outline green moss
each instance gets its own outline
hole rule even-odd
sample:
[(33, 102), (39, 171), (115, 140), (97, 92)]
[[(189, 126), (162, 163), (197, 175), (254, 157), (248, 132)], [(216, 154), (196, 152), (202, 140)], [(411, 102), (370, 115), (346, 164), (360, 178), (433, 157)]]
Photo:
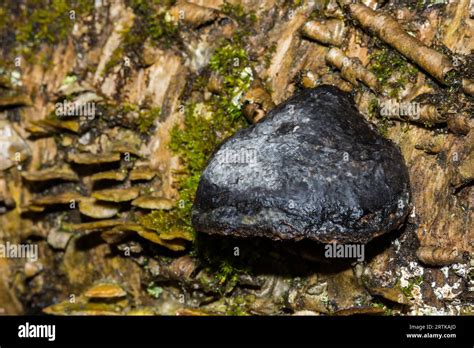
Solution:
[(102, 73), (103, 76), (107, 75), (112, 69), (122, 61), (124, 51), (123, 46), (120, 46), (116, 49), (115, 49), (110, 58), (105, 65), (104, 69)]
[(238, 44), (229, 41), (221, 47), (217, 49), (213, 56), (211, 57), (209, 65), (210, 69), (219, 73), (223, 78), (224, 89), (221, 94), (214, 98), (214, 110), (217, 114), (224, 112), (229, 116), (232, 121), (236, 120), (241, 116), (240, 105), (240, 96), (247, 91), (250, 85), (252, 77), (252, 71), (249, 65), (249, 60), (243, 47)]
[(30, 19), (18, 28), (18, 33), (16, 37), (17, 41), (24, 44), (38, 44), (43, 40), (53, 44), (65, 38), (69, 30), (72, 25), (72, 21), (68, 17), (68, 13), (70, 8), (65, 0), (52, 0), (49, 6), (39, 7), (32, 9), (30, 4), (23, 14)]
[(409, 9), (416, 10), (422, 10), (427, 8), (427, 7), (439, 4), (446, 5), (448, 1), (444, 0), (409, 0), (406, 5)]
[[(170, 149), (181, 158), (184, 169), (177, 179), (181, 199), (192, 202), (199, 178), (210, 156), (221, 142), (247, 123), (241, 114), (239, 97), (249, 88), (251, 78), (248, 69), (249, 60), (244, 50), (240, 47), (235, 47), (230, 42), (216, 50), (210, 61), (209, 68), (217, 72), (222, 76), (224, 83), (223, 94), (214, 96), (210, 101), (197, 108), (197, 104), (190, 104), (185, 109), (184, 123), (181, 127), (176, 125), (171, 132)], [(202, 115), (203, 110), (210, 110), (210, 115)]]
[[(224, 89), (221, 95), (216, 95), (208, 102), (201, 105), (198, 109), (196, 104), (190, 104), (185, 109), (184, 123), (181, 127), (176, 125), (171, 132), (170, 150), (181, 158), (183, 165), (183, 171), (177, 178), (178, 187), (180, 198), (187, 202), (193, 201), (201, 173), (205, 167), (210, 156), (221, 142), (234, 133), (238, 129), (246, 125), (246, 121), (241, 112), (240, 97), (249, 87), (251, 79), (248, 69), (249, 60), (245, 52), (241, 47), (227, 43), (218, 49), (210, 59), (209, 68), (217, 72), (222, 76), (224, 83)], [(210, 110), (210, 113), (202, 115), (203, 110)]]
[(184, 130), (176, 127), (171, 131), (171, 139), (170, 148), (172, 152), (179, 155), (184, 165), (182, 172), (175, 175), (175, 179), (177, 183), (181, 203), (171, 211), (154, 211), (147, 215), (141, 218), (140, 223), (146, 227), (158, 231), (168, 231), (172, 228), (182, 228), (187, 230), (193, 232), (190, 221), (191, 217), (191, 209), (201, 172), (205, 166), (207, 160), (217, 143), (217, 138), (209, 120), (202, 119), (195, 113), (193, 104), (186, 109), (184, 124)]
[(137, 17), (134, 24), (134, 34), (140, 33), (141, 38), (149, 37), (155, 44), (163, 44), (167, 47), (169, 47), (178, 41), (178, 26), (172, 22), (166, 12), (174, 3), (174, 1), (158, 0), (127, 0), (127, 5), (132, 8)]
[(149, 36), (153, 41), (158, 42), (164, 42), (165, 45), (169, 47), (173, 44), (173, 38), (176, 38), (177, 30), (178, 32), (178, 27), (171, 22), (167, 20), (166, 14), (162, 13), (163, 14), (158, 14), (153, 16), (152, 18), (148, 20), (149, 25), (147, 29)]
[(238, 24), (233, 39), (234, 43), (240, 43), (241, 47), (243, 44), (244, 38), (250, 35), (254, 32), (255, 23), (256, 23), (258, 19), (254, 11), (247, 12), (242, 5), (238, 4), (234, 5), (224, 1), (219, 10), (226, 15), (234, 19)]
[(387, 90), (390, 97), (397, 98), (399, 93), (408, 82), (416, 80), (418, 70), (399, 53), (383, 45), (382, 48), (375, 50), (371, 55), (371, 59), (369, 69), (371, 71), (375, 74), (382, 87)]
[[(172, 228), (181, 228), (194, 233), (191, 223), (191, 211), (196, 192), (201, 175), (210, 157), (220, 144), (239, 129), (248, 124), (241, 111), (240, 97), (249, 88), (251, 80), (250, 61), (245, 51), (237, 41), (225, 41), (215, 52), (210, 60), (209, 69), (218, 73), (224, 81), (223, 91), (218, 95), (213, 95), (210, 100), (201, 103), (191, 102), (185, 106), (183, 123), (172, 128), (170, 133), (171, 139), (169, 145), (170, 150), (181, 159), (182, 168), (173, 176), (179, 195), (178, 205), (170, 211), (155, 211), (139, 219), (140, 223), (147, 227), (157, 231), (168, 230)], [(192, 253), (201, 258), (209, 267), (214, 278), (210, 280), (210, 286), (220, 292), (225, 293), (234, 287), (238, 276), (243, 270), (238, 265), (232, 253), (233, 246), (225, 242), (215, 244), (208, 241), (204, 242), (197, 238), (194, 244)], [(201, 81), (204, 87), (206, 81)]]
[(288, 4), (288, 5), (291, 9), (295, 9), (303, 5), (304, 3), (304, 1), (302, 0), (290, 0), (285, 2), (289, 3)]
[[(231, 292), (235, 287), (238, 281), (238, 276), (241, 272), (232, 265), (225, 260), (221, 260), (219, 263), (215, 262), (208, 264), (205, 269), (208, 276), (200, 278), (200, 282), (204, 289), (209, 292), (213, 292), (223, 296)], [(206, 264), (205, 259), (203, 263)]]
[(159, 286), (158, 286), (153, 282), (152, 282), (148, 285), (147, 289), (147, 293), (152, 297), (156, 299), (158, 299), (162, 293), (163, 292), (163, 288)]
[[(0, 11), (0, 25), (2, 29), (7, 27), (14, 33), (18, 51), (29, 59), (37, 58), (34, 54), (37, 49), (43, 43), (51, 44), (53, 45), (65, 40), (69, 36), (76, 21), (92, 13), (94, 6), (93, 1), (85, 0), (29, 0), (26, 6), (16, 6), (13, 1), (11, 5), (7, 5)], [(71, 11), (75, 11), (73, 19)]]
[(228, 16), (232, 16), (235, 19), (244, 19), (246, 15), (246, 13), (242, 5), (240, 4), (232, 4), (226, 1), (223, 1), (225, 2), (221, 5), (220, 9), (222, 13)]
[(125, 113), (133, 112), (137, 112), (139, 111), (139, 107), (138, 105), (126, 102), (125, 102), (121, 104), (121, 111)]
[(238, 282), (239, 276), (249, 272), (249, 264), (257, 261), (255, 251), (249, 248), (239, 248), (239, 254), (235, 255), (236, 241), (232, 239), (210, 238), (204, 235), (197, 234), (191, 254), (195, 257), (199, 258), (201, 262), (205, 267), (210, 276), (206, 281), (205, 287), (210, 291), (216, 292), (222, 295), (226, 294), (232, 291)]
[(445, 79), (446, 83), (449, 87), (449, 89), (448, 89), (450, 93), (453, 93), (462, 86), (462, 73), (454, 69), (453, 69), (446, 74)]
[(140, 224), (149, 229), (156, 231), (160, 233), (165, 233), (170, 231), (173, 229), (182, 229), (189, 232), (193, 233), (193, 229), (192, 229), (188, 220), (189, 217), (188, 214), (184, 214), (176, 208), (168, 212), (165, 212), (158, 210), (153, 211), (147, 215), (141, 216), (138, 220)]
[(372, 301), (371, 305), (374, 307), (383, 309), (384, 311), (383, 315), (388, 316), (392, 316), (393, 314), (393, 309), (389, 307), (388, 307), (377, 299), (376, 299)]
[(137, 20), (136, 18), (134, 24), (129, 28), (124, 29), (121, 33), (121, 42), (120, 46), (115, 49), (105, 66), (102, 74), (107, 75), (112, 69), (112, 68), (121, 63), (123, 63), (125, 55), (126, 56), (134, 57), (138, 62), (142, 51), (142, 47), (147, 37), (147, 33), (143, 33), (143, 32), (140, 28), (141, 26), (137, 24)]
[(145, 109), (140, 110), (138, 119), (137, 120), (136, 124), (137, 128), (140, 132), (140, 133), (145, 134), (149, 133), (149, 132), (153, 125), (156, 119), (160, 116), (161, 112), (161, 108), (157, 107), (154, 107), (150, 109)]
[(236, 272), (234, 267), (229, 263), (225, 262), (222, 262), (219, 267), (219, 271), (216, 275), (216, 279), (218, 280), (219, 284), (223, 284), (230, 281), (230, 282), (235, 283), (237, 282), (238, 272)]
[(9, 15), (6, 8), (0, 7), (0, 29), (3, 31), (6, 27), (9, 22)]
[(220, 11), (224, 14), (236, 20), (240, 25), (249, 24), (253, 23), (257, 21), (257, 17), (254, 11), (246, 12), (244, 8), (241, 4), (232, 4), (226, 1), (220, 6)]
[(161, 112), (161, 107), (151, 107), (145, 106), (141, 107), (136, 104), (125, 102), (118, 106), (118, 110), (116, 112), (123, 114), (134, 113), (134, 122), (133, 126), (141, 133), (145, 135), (150, 133), (151, 128), (152, 128), (155, 121), (160, 116)]
[(268, 93), (270, 94), (268, 95), (272, 95), (274, 92), (272, 85), (272, 82), (270, 78), (268, 77), (266, 77), (263, 81), (263, 86)]
[(240, 77), (236, 74), (242, 70), (242, 66), (246, 66), (248, 63), (248, 58), (244, 49), (237, 45), (233, 45), (230, 41), (228, 43), (217, 49), (214, 54), (211, 58), (209, 64), (210, 69), (218, 72), (233, 80), (237, 79)]
[(380, 114), (379, 107), (379, 103), (377, 98), (372, 98), (369, 103), (368, 106), (368, 119), (372, 121), (376, 118), (378, 118), (377, 119), (376, 123), (379, 134), (385, 137), (388, 137), (389, 121), (388, 117), (382, 116)]
[(250, 314), (245, 310), (245, 306), (246, 308), (248, 304), (248, 299), (242, 296), (234, 296), (226, 300), (227, 309), (225, 314), (227, 315), (234, 316), (247, 316)]
[(149, 37), (154, 45), (163, 45), (168, 48), (178, 41), (178, 27), (170, 19), (166, 12), (173, 3), (173, 1), (155, 0), (148, 1), (140, 0), (128, 0), (126, 3), (134, 12), (136, 16), (133, 25), (121, 32), (121, 44), (114, 52), (104, 68), (103, 75), (107, 74), (116, 66), (122, 62), (125, 56), (139, 63), (142, 61), (142, 57), (143, 45)]
[(379, 111), (378, 99), (376, 98), (372, 98), (369, 103), (368, 108), (368, 112), (369, 120), (371, 120), (376, 116), (378, 115)]
[(423, 281), (423, 277), (421, 276), (415, 276), (417, 277), (410, 278), (408, 281), (408, 285), (404, 287), (399, 286), (401, 291), (407, 298), (411, 298), (413, 297), (412, 293), (414, 286), (419, 286)]
[(381, 136), (388, 138), (389, 121), (386, 117), (382, 117), (377, 124), (377, 129)]
[(75, 75), (67, 75), (63, 80), (61, 84), (61, 87), (70, 85), (71, 84), (77, 81), (77, 76)]
[[(418, 70), (401, 55), (397, 52), (381, 44), (376, 42), (377, 47), (371, 55), (369, 70), (374, 73), (383, 89), (388, 92), (389, 97), (394, 98), (398, 98), (401, 91), (407, 83), (416, 81)], [(386, 138), (388, 135), (389, 121), (386, 117), (383, 117), (378, 120), (377, 126), (379, 133)], [(378, 101), (374, 98), (369, 103), (368, 111), (369, 115), (369, 119), (373, 119), (375, 115), (379, 116)]]
[(266, 51), (264, 57), (264, 65), (265, 69), (268, 69), (270, 67), (272, 58), (274, 54), (276, 51), (277, 46), (276, 43), (273, 43)]

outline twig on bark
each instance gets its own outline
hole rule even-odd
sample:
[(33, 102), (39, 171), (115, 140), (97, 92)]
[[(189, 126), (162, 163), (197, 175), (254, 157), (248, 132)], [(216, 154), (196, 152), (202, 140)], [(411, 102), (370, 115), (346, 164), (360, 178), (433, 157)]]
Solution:
[(464, 261), (464, 257), (463, 253), (456, 249), (444, 248), (428, 246), (422, 246), (417, 250), (416, 254), (418, 259), (425, 264), (435, 266), (442, 266), (449, 265), (455, 263), (460, 263)]
[(217, 10), (199, 5), (185, 1), (179, 1), (176, 5), (171, 8), (169, 12), (174, 21), (177, 22), (181, 21), (194, 27), (198, 27), (211, 22), (215, 20), (219, 17), (219, 13)]
[(342, 45), (346, 32), (346, 28), (342, 20), (333, 19), (329, 19), (330, 20), (310, 21), (303, 26), (302, 31), (303, 36), (327, 45), (340, 46)]
[(377, 78), (375, 75), (363, 66), (359, 59), (345, 56), (343, 52), (339, 48), (333, 47), (329, 51), (326, 55), (326, 61), (333, 66), (340, 70), (341, 70), (341, 76), (356, 86), (359, 80), (375, 92), (379, 92), (380, 88)]
[(440, 82), (448, 85), (452, 83), (452, 74), (455, 70), (449, 58), (445, 55), (425, 45), (420, 41), (407, 33), (397, 21), (392, 16), (375, 11), (364, 5), (359, 3), (346, 5), (349, 15), (354, 19), (364, 28), (375, 34), (383, 41), (395, 49), (407, 58), (415, 63)]

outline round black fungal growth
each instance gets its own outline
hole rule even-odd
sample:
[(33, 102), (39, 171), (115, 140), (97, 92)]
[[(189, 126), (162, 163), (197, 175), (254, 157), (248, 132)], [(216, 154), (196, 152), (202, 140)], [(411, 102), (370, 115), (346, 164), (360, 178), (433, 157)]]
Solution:
[(372, 125), (362, 117), (347, 94), (332, 86), (322, 86), (315, 89), (305, 90), (273, 109), (262, 121), (239, 132), (225, 141), (211, 159), (201, 178), (193, 208), (192, 222), (197, 231), (211, 234), (230, 235), (238, 237), (266, 237), (276, 240), (294, 240), (309, 239), (327, 243), (331, 242), (348, 243), (366, 243), (373, 238), (396, 228), (404, 221), (409, 209), (409, 181), (408, 172), (400, 152), (392, 142), (379, 135)]

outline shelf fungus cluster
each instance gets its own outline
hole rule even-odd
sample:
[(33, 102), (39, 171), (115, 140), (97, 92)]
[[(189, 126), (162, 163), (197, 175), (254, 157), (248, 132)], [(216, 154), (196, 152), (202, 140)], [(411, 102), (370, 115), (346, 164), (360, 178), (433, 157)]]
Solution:
[[(11, 195), (5, 180), (0, 180), (0, 191), (3, 208), (0, 213), (17, 206), (21, 214), (35, 218), (53, 219), (59, 212), (63, 218), (58, 231), (51, 232), (48, 241), (55, 248), (65, 248), (68, 238), (63, 237), (64, 232), (84, 236), (92, 232), (101, 234), (105, 242), (112, 244), (120, 243), (133, 235), (172, 250), (185, 250), (187, 241), (194, 239), (191, 234), (180, 230), (162, 231), (146, 227), (139, 220), (152, 211), (174, 209), (175, 200), (165, 197), (159, 172), (153, 168), (146, 157), (148, 137), (134, 130), (137, 121), (133, 112), (126, 112), (137, 108), (107, 103), (88, 89), (81, 88), (75, 81), (72, 87), (59, 89), (58, 98), (78, 105), (84, 101), (94, 103), (97, 113), (92, 118), (74, 114), (63, 116), (53, 112), (43, 119), (29, 122), (25, 132), (32, 140), (42, 139), (55, 142), (45, 153), (40, 163), (26, 161), (30, 152), (27, 142), (15, 131), (7, 120), (1, 121), (2, 135), (0, 142), (13, 154), (0, 158), (2, 169), (25, 163), (17, 169), (19, 178), (28, 192), (15, 201)], [(111, 126), (111, 114), (119, 120)], [(16, 152), (21, 158), (21, 162), (14, 159)]]
[(396, 228), (403, 223), (409, 209), (409, 184), (408, 173), (402, 157), (395, 145), (378, 134), (357, 111), (347, 94), (331, 86), (322, 86), (315, 89), (302, 91), (272, 110), (263, 120), (248, 128), (240, 131), (226, 141), (215, 154), (204, 171), (199, 185), (193, 211), (193, 223), (196, 229), (201, 232), (242, 237), (266, 237), (278, 240), (295, 240), (308, 239), (324, 242), (351, 242), (366, 243), (375, 237)]

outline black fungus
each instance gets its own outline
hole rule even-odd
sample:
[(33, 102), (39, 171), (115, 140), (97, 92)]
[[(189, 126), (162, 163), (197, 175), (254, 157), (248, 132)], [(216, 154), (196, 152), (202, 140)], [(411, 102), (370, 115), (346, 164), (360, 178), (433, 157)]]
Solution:
[(238, 132), (224, 142), (210, 160), (201, 177), (194, 204), (192, 222), (197, 231), (212, 234), (229, 235), (239, 237), (266, 237), (276, 240), (295, 240), (308, 239), (322, 242), (357, 243), (366, 243), (374, 237), (399, 227), (408, 213), (410, 192), (408, 172), (398, 148), (389, 140), (379, 135), (375, 128), (362, 117), (347, 94), (332, 86), (321, 86), (315, 89), (304, 90), (273, 109), (262, 121)]

